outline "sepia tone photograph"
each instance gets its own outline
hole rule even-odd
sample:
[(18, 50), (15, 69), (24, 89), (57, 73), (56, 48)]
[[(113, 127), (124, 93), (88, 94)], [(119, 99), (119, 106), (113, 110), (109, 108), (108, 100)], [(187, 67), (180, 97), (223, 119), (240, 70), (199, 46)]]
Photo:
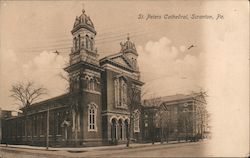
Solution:
[(20, 1), (0, 0), (0, 158), (51, 158), (100, 157), (249, 157), (249, 8), (248, 0), (231, 1), (215, 0), (211, 1), (179, 0), (163, 1), (139, 0), (135, 1), (127, 0), (114, 1), (110, 0), (43, 1), (29, 0)]

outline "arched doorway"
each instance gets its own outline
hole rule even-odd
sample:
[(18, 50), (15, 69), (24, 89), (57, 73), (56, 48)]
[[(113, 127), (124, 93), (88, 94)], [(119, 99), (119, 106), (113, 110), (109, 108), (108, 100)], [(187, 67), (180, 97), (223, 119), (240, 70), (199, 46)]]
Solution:
[(111, 121), (111, 137), (112, 141), (117, 139), (117, 121), (114, 117)]
[(124, 132), (123, 129), (124, 131), (123, 126), (123, 121), (124, 120), (120, 119), (118, 121), (118, 132), (119, 136), (118, 134), (118, 140), (123, 140), (123, 136)]
[(124, 129), (125, 133), (124, 134), (124, 138), (128, 139), (126, 138), (128, 138), (129, 130), (129, 120), (127, 118), (124, 122), (125, 131)]

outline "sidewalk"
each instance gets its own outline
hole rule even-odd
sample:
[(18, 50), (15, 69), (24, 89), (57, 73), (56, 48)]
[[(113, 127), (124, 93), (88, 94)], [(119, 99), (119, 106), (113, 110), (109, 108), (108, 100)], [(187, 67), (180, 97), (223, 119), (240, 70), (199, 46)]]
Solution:
[[(94, 151), (111, 150), (117, 150), (128, 149), (128, 147), (126, 147), (126, 144), (121, 144), (113, 146), (104, 146), (92, 147), (88, 147), (70, 148), (59, 148), (49, 147), (48, 150), (46, 148), (46, 147), (31, 146), (27, 145), (10, 145), (6, 146), (5, 144), (0, 144), (0, 147), (7, 148), (14, 148), (25, 149), (38, 150), (56, 151), (60, 151), (77, 152), (81, 152)], [(153, 144), (151, 143), (132, 143), (129, 148), (138, 148), (143, 147), (150, 146)], [(172, 141), (168, 143), (162, 143), (165, 144), (170, 144), (185, 143), (185, 141), (177, 142), (179, 141)], [(154, 145), (154, 146), (161, 145), (161, 143), (160, 142), (156, 142)]]

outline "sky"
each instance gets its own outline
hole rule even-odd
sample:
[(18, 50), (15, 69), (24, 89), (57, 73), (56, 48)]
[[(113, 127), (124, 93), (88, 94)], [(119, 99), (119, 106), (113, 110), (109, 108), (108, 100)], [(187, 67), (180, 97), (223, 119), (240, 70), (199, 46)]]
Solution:
[[(161, 19), (143, 20), (138, 19), (139, 14), (148, 15), (183, 14), (198, 13), (202, 5), (200, 2), (195, 3), (187, 2), (177, 4), (174, 2), (162, 2), (154, 3), (149, 1), (141, 2), (120, 1), (118, 4), (108, 0), (104, 2), (98, 1), (93, 2), (87, 1), (48, 1), (44, 2), (36, 1), (24, 1), (20, 2), (2, 1), (1, 6), (1, 59), (1, 71), (3, 87), (0, 105), (4, 107), (13, 108), (17, 108), (15, 102), (9, 96), (9, 90), (11, 85), (19, 81), (33, 80), (40, 85), (42, 85), (49, 90), (49, 94), (41, 99), (49, 98), (64, 93), (68, 84), (57, 75), (63, 73), (63, 69), (68, 61), (68, 57), (72, 43), (72, 36), (70, 32), (72, 29), (75, 17), (80, 15), (84, 7), (86, 14), (90, 16), (95, 26), (97, 32), (96, 41), (96, 45), (100, 58), (120, 51), (120, 42), (125, 41), (128, 35), (136, 45), (139, 55), (139, 63), (142, 79), (146, 84), (144, 86), (149, 92), (146, 97), (155, 96), (162, 96), (180, 93), (188, 93), (201, 89), (201, 77), (196, 72), (202, 73), (200, 64), (202, 56), (203, 45), (200, 34), (202, 30), (201, 21), (165, 20)], [(192, 49), (186, 50), (190, 45), (196, 45)], [(60, 52), (59, 56), (53, 53), (56, 50)], [(163, 83), (165, 88), (161, 88)]]
[[(101, 58), (107, 55), (119, 52), (121, 41), (125, 41), (128, 33), (131, 39), (135, 44), (139, 55), (138, 62), (141, 73), (141, 79), (145, 84), (144, 88), (148, 93), (147, 97), (154, 96), (162, 96), (178, 94), (186, 94), (203, 89), (210, 95), (207, 99), (209, 112), (212, 113), (214, 140), (209, 151), (220, 156), (235, 156), (239, 153), (244, 154), (248, 148), (249, 116), (249, 59), (249, 20), (248, 16), (249, 8), (247, 1), (156, 1), (79, 1), (1, 1), (0, 5), (1, 22), (0, 27), (1, 31), (0, 60), (0, 107), (4, 109), (17, 109), (18, 107), (10, 97), (9, 89), (11, 85), (19, 81), (34, 80), (38, 85), (42, 85), (50, 91), (43, 99), (50, 98), (64, 93), (68, 83), (57, 75), (64, 72), (63, 69), (67, 63), (72, 43), (72, 37), (71, 32), (75, 18), (80, 15), (83, 8), (93, 21), (97, 33), (96, 40), (96, 45)], [(138, 19), (139, 14), (148, 15), (188, 15), (189, 17), (193, 14), (200, 15), (212, 15), (214, 20), (200, 19), (179, 20), (169, 19)], [(59, 55), (52, 53), (56, 50), (60, 51)], [(218, 14), (224, 16), (216, 20)], [(187, 49), (192, 45), (195, 45), (191, 49)]]

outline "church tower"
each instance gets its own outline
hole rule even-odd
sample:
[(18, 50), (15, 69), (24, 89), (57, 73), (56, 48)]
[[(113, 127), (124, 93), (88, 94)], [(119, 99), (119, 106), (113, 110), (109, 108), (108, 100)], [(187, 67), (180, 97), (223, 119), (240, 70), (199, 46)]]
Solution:
[[(97, 50), (95, 46), (95, 40), (96, 32), (93, 23), (90, 18), (90, 17), (86, 15), (85, 10), (82, 10), (82, 15), (76, 17), (73, 28), (71, 32), (73, 37), (73, 45), (71, 50), (70, 57), (69, 65), (65, 69), (69, 75), (70, 92), (69, 92), (72, 102), (70, 106), (72, 107), (72, 131), (75, 136), (75, 141), (83, 145), (99, 144), (102, 138), (101, 133), (101, 118), (99, 118), (101, 115), (101, 75), (102, 69), (99, 65), (98, 56)], [(89, 139), (92, 142), (88, 142)]]
[(123, 43), (122, 42), (120, 43), (121, 47), (121, 53), (123, 53), (123, 55), (127, 56), (129, 60), (132, 65), (133, 69), (138, 71), (139, 69), (137, 63), (138, 54), (134, 43), (130, 41), (130, 38), (128, 34), (127, 41)]
[(92, 64), (98, 65), (98, 63), (97, 56), (98, 58), (97, 50), (95, 47), (95, 40), (96, 32), (93, 24), (90, 18), (90, 17), (85, 14), (85, 10), (82, 10), (82, 14), (78, 17), (77, 15), (73, 28), (73, 29), (71, 32), (73, 36), (73, 46), (71, 52), (70, 60), (70, 64), (73, 64), (79, 61), (80, 60), (85, 61)]
[[(94, 89), (98, 87), (93, 85), (94, 80), (96, 80), (95, 76), (91, 81), (87, 81), (92, 83), (93, 84), (89, 85), (90, 84), (83, 82), (79, 81), (84, 79), (89, 78), (82, 74), (95, 75), (100, 74), (101, 69), (99, 65), (98, 56), (97, 50), (95, 46), (95, 40), (96, 32), (93, 23), (90, 18), (90, 17), (85, 14), (85, 10), (83, 9), (81, 15), (76, 17), (73, 28), (71, 32), (73, 37), (73, 45), (71, 50), (70, 57), (69, 66), (64, 69), (69, 73), (70, 87), (70, 92), (74, 92), (79, 90), (80, 89)], [(96, 84), (100, 82), (95, 83)]]

